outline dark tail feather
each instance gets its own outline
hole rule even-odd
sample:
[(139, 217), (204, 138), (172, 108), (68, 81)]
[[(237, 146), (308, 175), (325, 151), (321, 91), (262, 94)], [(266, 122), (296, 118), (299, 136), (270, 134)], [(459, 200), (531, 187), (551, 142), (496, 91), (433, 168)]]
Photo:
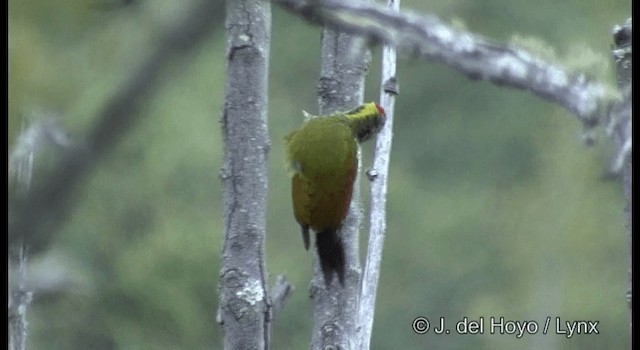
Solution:
[(307, 225), (301, 225), (302, 230), (303, 242), (306, 251), (307, 250), (308, 252), (310, 242), (309, 235), (309, 226)]
[(331, 283), (333, 275), (333, 271), (337, 272), (340, 284), (344, 286), (345, 264), (345, 255), (342, 243), (335, 230), (331, 231), (327, 230), (316, 234), (316, 244), (321, 266), (323, 272), (325, 283), (327, 286)]

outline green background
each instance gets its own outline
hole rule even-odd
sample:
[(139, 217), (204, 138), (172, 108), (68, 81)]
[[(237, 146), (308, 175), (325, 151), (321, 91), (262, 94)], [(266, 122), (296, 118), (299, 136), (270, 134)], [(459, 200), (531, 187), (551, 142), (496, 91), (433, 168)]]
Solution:
[[(542, 349), (630, 348), (629, 315), (625, 299), (629, 249), (623, 225), (623, 199), (620, 182), (601, 179), (609, 160), (610, 146), (603, 135), (594, 149), (581, 144), (581, 124), (563, 109), (526, 93), (466, 79), (453, 69), (401, 54), (398, 63), (399, 94), (396, 104), (388, 199), (387, 232), (372, 340), (372, 349)], [(74, 279), (62, 292), (37, 294), (29, 310), (29, 348), (39, 349), (220, 349), (222, 333), (216, 322), (219, 261), (223, 233), (220, 179), (222, 141), (219, 120), (224, 94), (225, 70), (225, 34), (222, 22), (210, 38), (166, 72), (159, 92), (142, 103), (140, 120), (72, 196), (76, 205), (48, 252), (31, 258), (33, 269), (46, 273), (61, 265)], [(134, 1), (127, 6), (116, 0), (9, 0), (9, 141), (12, 145), (23, 122), (47, 115), (58, 115), (72, 136), (80, 139), (98, 111), (154, 45), (154, 37), (190, 2), (165, 0)], [(289, 182), (284, 169), (282, 137), (302, 122), (301, 109), (317, 113), (316, 90), (320, 59), (320, 29), (274, 6), (269, 83), (269, 184), (266, 253), (270, 279), (283, 272), (297, 288), (273, 328), (272, 342), (275, 349), (308, 349), (313, 313), (307, 290), (313, 254), (304, 251), (290, 203)], [(401, 8), (434, 14), (446, 21), (501, 42), (516, 42), (573, 70), (580, 70), (608, 85), (614, 85), (614, 72), (610, 60), (611, 28), (630, 17), (630, 0), (519, 1), (505, 0), (404, 1)], [(488, 329), (489, 316), (508, 320), (545, 322), (550, 319), (599, 321), (598, 335), (579, 335), (569, 339), (562, 335), (490, 335)], [(420, 315), (436, 322), (443, 316), (450, 328), (457, 320), (485, 318), (485, 335), (417, 335), (411, 331), (412, 320)], [(378, 100), (380, 49), (374, 47), (365, 100)], [(370, 164), (372, 142), (364, 147), (364, 169)], [(364, 203), (368, 203), (368, 182), (362, 181)], [(361, 253), (365, 253), (366, 235), (363, 229)]]

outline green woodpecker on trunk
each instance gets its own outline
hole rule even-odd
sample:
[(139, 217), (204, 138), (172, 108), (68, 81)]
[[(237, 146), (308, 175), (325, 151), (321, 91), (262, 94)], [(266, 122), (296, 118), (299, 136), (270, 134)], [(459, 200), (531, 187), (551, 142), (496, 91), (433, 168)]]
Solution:
[(293, 208), (295, 219), (301, 225), (304, 247), (309, 250), (309, 228), (316, 232), (316, 246), (326, 285), (330, 285), (334, 270), (341, 284), (344, 285), (345, 263), (344, 249), (337, 232), (347, 215), (352, 195), (353, 186), (358, 166), (357, 151), (357, 142), (364, 142), (381, 130), (385, 122), (385, 113), (382, 107), (375, 103), (366, 103), (350, 111), (314, 117), (306, 121), (302, 126), (285, 137), (286, 164), (291, 177)]

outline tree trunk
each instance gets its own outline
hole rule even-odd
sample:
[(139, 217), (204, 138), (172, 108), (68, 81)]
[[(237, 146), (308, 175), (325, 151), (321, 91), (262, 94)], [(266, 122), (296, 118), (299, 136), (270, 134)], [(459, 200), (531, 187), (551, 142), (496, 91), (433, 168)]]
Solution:
[[(354, 191), (348, 215), (338, 233), (344, 244), (346, 263), (344, 288), (336, 280), (326, 289), (317, 258), (314, 264), (314, 277), (309, 291), (314, 303), (314, 321), (311, 345), (311, 349), (325, 349), (330, 346), (336, 349), (351, 349), (355, 347), (357, 331), (357, 310), (361, 270), (359, 259), (358, 236), (362, 216), (358, 189), (360, 180), (355, 180)], [(370, 62), (370, 53), (364, 40), (360, 37), (329, 29), (324, 29), (322, 37), (322, 65), (318, 88), (319, 100), (319, 112), (323, 115), (338, 111), (350, 110), (363, 102), (365, 76)], [(357, 174), (361, 174), (359, 165)]]
[(225, 104), (221, 120), (224, 142), (224, 157), (221, 176), (223, 186), (224, 226), (224, 240), (220, 276), (220, 305), (218, 319), (224, 330), (224, 349), (267, 349), (269, 345), (271, 312), (268, 295), (264, 248), (266, 227), (267, 171), (267, 158), (269, 147), (267, 128), (267, 91), (271, 18), (269, 2), (258, 0), (228, 0), (226, 9), (227, 47), (227, 74)]
[(613, 55), (616, 65), (616, 72), (618, 88), (623, 93), (623, 100), (612, 109), (609, 129), (615, 142), (617, 155), (614, 162), (613, 168), (622, 175), (623, 192), (625, 197), (624, 222), (628, 237), (629, 261), (627, 295), (627, 300), (630, 311), (632, 310), (632, 195), (632, 160), (631, 147), (632, 143), (631, 126), (631, 114), (632, 56), (632, 22), (630, 17), (624, 25), (615, 27), (613, 33), (614, 38)]

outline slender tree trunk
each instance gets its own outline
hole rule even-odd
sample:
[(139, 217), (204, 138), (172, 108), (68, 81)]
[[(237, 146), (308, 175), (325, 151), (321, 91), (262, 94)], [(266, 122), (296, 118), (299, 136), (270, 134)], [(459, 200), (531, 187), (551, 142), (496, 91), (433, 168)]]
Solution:
[(221, 173), (223, 189), (224, 223), (224, 239), (220, 277), (220, 306), (218, 319), (224, 330), (224, 349), (265, 349), (269, 348), (271, 311), (268, 294), (264, 247), (266, 228), (267, 180), (267, 158), (269, 147), (267, 128), (267, 91), (271, 18), (269, 2), (258, 0), (228, 0), (226, 12), (227, 44), (227, 77), (225, 103), (221, 121), (224, 140), (224, 158)]
[[(26, 317), (27, 309), (31, 300), (31, 292), (26, 289), (25, 284), (26, 280), (27, 262), (26, 248), (24, 242), (20, 239), (9, 246), (9, 291), (8, 310), (9, 340), (9, 349), (14, 350), (26, 350), (27, 328), (28, 323)], [(31, 185), (35, 149), (31, 149), (23, 154), (19, 155), (15, 162), (14, 176), (20, 191), (28, 191)], [(23, 129), (20, 139), (27, 138), (28, 133)]]
[[(346, 263), (345, 284), (343, 288), (335, 278), (329, 288), (325, 288), (317, 258), (314, 264), (314, 276), (310, 289), (310, 294), (313, 299), (314, 319), (311, 345), (311, 349), (325, 349), (330, 346), (336, 349), (354, 349), (357, 331), (357, 310), (361, 270), (358, 247), (360, 222), (362, 217), (358, 187), (360, 180), (356, 180), (349, 213), (338, 233), (344, 243)], [(368, 70), (370, 59), (370, 53), (364, 40), (360, 37), (325, 28), (322, 35), (322, 65), (318, 88), (320, 113), (324, 114), (351, 109), (363, 102), (365, 76)], [(349, 0), (348, 2), (357, 2), (360, 0)]]
[(10, 279), (14, 280), (10, 282), (8, 314), (9, 336), (9, 350), (22, 350), (26, 349), (27, 327), (26, 312), (31, 299), (31, 293), (26, 289), (24, 284), (26, 275), (27, 259), (24, 245), (14, 246), (10, 248), (10, 269), (15, 271), (15, 273), (10, 273)]
[[(34, 164), (36, 157), (45, 147), (56, 146), (66, 150), (72, 143), (66, 132), (56, 118), (44, 118), (40, 120), (32, 121), (29, 126), (23, 129), (9, 157), (9, 171), (10, 187), (14, 187), (14, 195), (21, 196), (27, 196), (31, 194), (34, 175)], [(10, 241), (9, 248), (9, 288), (8, 313), (9, 335), (9, 349), (14, 350), (26, 349), (28, 324), (26, 314), (33, 295), (33, 289), (27, 286), (28, 254), (30, 246), (20, 237), (14, 241)]]
[(632, 57), (632, 21), (630, 17), (624, 25), (615, 27), (613, 31), (614, 46), (612, 55), (616, 64), (616, 72), (618, 87), (624, 96), (622, 102), (614, 107), (609, 127), (616, 146), (617, 152), (614, 163), (613, 168), (621, 173), (624, 197), (625, 197), (624, 222), (628, 237), (629, 264), (628, 273), (627, 300), (630, 311), (632, 310), (632, 215), (632, 166), (631, 147), (632, 143), (631, 126), (631, 113)]
[[(358, 309), (358, 320), (360, 329), (358, 336), (359, 341), (358, 348), (362, 350), (369, 350), (375, 311), (375, 303), (380, 274), (383, 248), (386, 230), (386, 205), (389, 165), (392, 140), (392, 133), (395, 99), (398, 94), (398, 87), (396, 75), (396, 49), (394, 44), (387, 44), (383, 47), (382, 58), (380, 102), (385, 111), (387, 120), (384, 127), (377, 136), (373, 167), (373, 174), (369, 172), (369, 178), (371, 182), (371, 193), (369, 231), (369, 239), (361, 287)], [(400, 0), (388, 0), (388, 7), (399, 12)]]

